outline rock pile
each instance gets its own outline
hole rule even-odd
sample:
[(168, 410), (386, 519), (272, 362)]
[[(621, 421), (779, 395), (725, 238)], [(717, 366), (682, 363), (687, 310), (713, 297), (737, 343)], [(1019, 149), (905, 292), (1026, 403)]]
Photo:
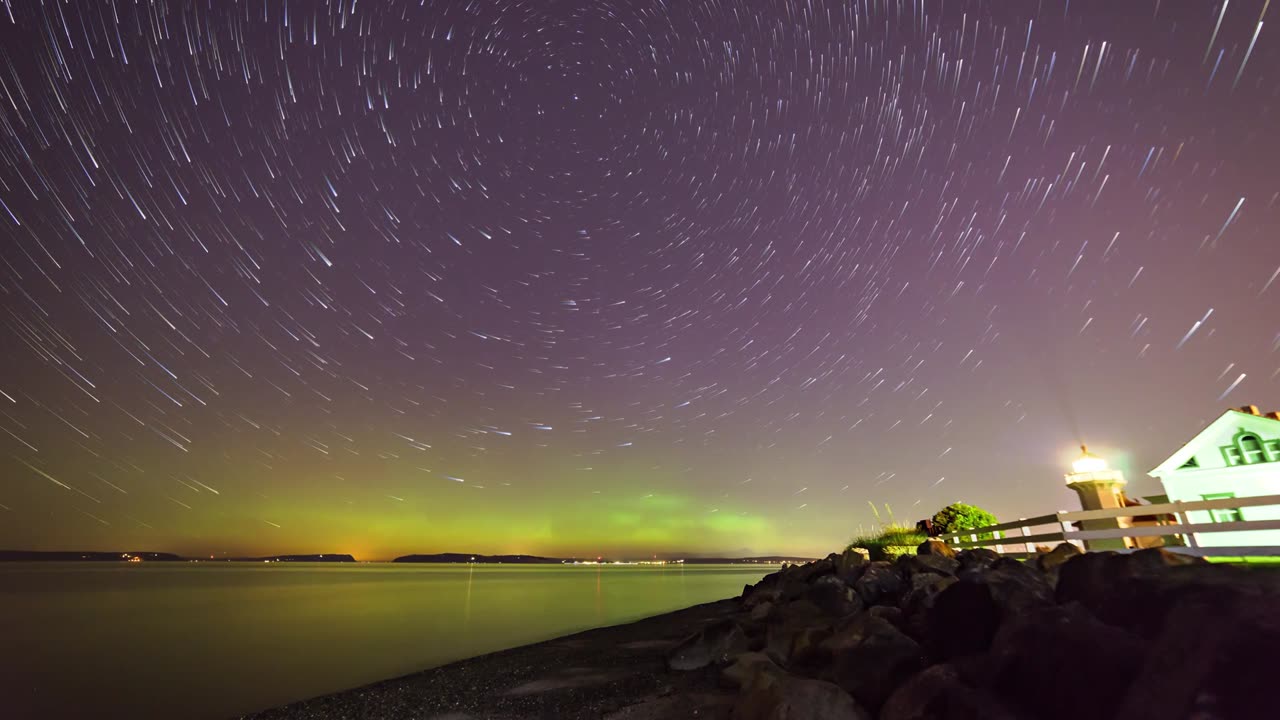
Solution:
[(740, 691), (732, 715), (737, 720), (991, 720), (1022, 718), (1225, 718), (1270, 716), (1267, 688), (1280, 664), (1280, 569), (1221, 566), (1154, 548), (1130, 554), (1083, 553), (1068, 543), (1023, 562), (981, 548), (957, 552), (932, 539), (896, 562), (870, 562), (855, 549), (805, 565), (787, 567), (744, 589), (739, 613), (686, 639), (669, 654), (668, 665), (674, 671), (719, 670), (721, 682)]

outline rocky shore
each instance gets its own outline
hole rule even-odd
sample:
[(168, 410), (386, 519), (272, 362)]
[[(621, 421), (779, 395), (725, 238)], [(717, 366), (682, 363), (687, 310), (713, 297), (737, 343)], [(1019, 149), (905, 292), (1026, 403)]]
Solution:
[(933, 539), (895, 562), (868, 562), (855, 551), (777, 573), (744, 590), (741, 616), (708, 628), (676, 649), (669, 659), (672, 669), (692, 668), (704, 662), (724, 663), (723, 679), (741, 689), (731, 716), (736, 719), (919, 720), (1117, 718), (1236, 718), (1274, 716), (1274, 696), (1269, 695), (1280, 639), (1280, 574), (1274, 570), (1215, 565), (1155, 548), (1130, 554), (1083, 553), (1067, 543), (1024, 563), (981, 548), (957, 553)]
[(261, 713), (257, 718), (370, 718), (632, 720), (711, 718), (726, 720), (998, 720), (1024, 718), (1195, 718), (1199, 720), (1273, 716), (1274, 708), (1268, 692), (1280, 643), (1280, 570), (1216, 565), (1157, 549), (1128, 554), (1086, 553), (1065, 544), (1023, 563), (982, 549), (956, 552), (933, 540), (895, 562), (870, 562), (857, 550), (783, 569), (746, 588), (739, 598), (468, 660), (422, 673)]

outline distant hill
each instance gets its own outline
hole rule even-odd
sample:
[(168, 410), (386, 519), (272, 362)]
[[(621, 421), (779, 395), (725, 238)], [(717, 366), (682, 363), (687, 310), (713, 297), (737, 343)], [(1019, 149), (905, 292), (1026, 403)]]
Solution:
[(439, 553), (437, 554), (413, 554), (395, 558), (392, 562), (401, 563), (492, 563), (515, 564), (561, 564), (563, 559), (524, 555), (489, 555), (458, 553)]
[(36, 551), (0, 550), (0, 562), (120, 562), (143, 561), (184, 561), (183, 557), (170, 553), (148, 552), (124, 552), (78, 551)]
[(307, 562), (312, 563), (355, 562), (354, 556), (347, 554), (337, 554), (327, 553), (325, 554), (279, 555), (259, 557), (238, 557), (216, 558), (210, 561), (243, 562)]
[(801, 564), (811, 562), (813, 558), (806, 558), (787, 556), (761, 556), (759, 557), (731, 558), (691, 557), (683, 559), (684, 564), (749, 564), (753, 563), (768, 564), (777, 564), (786, 563)]

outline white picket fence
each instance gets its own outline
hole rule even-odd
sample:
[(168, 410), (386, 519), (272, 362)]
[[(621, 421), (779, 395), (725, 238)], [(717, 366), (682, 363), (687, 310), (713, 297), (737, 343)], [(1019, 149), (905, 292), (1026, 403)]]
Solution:
[[(1034, 554), (1036, 545), (1054, 545), (1063, 541), (1078, 544), (1091, 540), (1178, 536), (1183, 539), (1184, 546), (1167, 546), (1167, 550), (1201, 556), (1280, 556), (1280, 546), (1201, 546), (1196, 539), (1197, 534), (1262, 530), (1280, 530), (1280, 519), (1246, 520), (1227, 522), (1191, 523), (1188, 512), (1280, 505), (1280, 495), (1270, 495), (1189, 502), (1178, 501), (1165, 504), (1097, 510), (1061, 512), (938, 536), (955, 549), (987, 547), (1006, 555), (1023, 556)], [(1071, 524), (1081, 521), (1161, 515), (1172, 515), (1178, 518), (1178, 524), (1155, 525), (1089, 530), (1072, 529)], [(1021, 550), (1006, 549), (1006, 546), (1021, 546)], [(1047, 531), (1044, 526), (1057, 526)], [(985, 535), (990, 535), (989, 539), (979, 539)]]

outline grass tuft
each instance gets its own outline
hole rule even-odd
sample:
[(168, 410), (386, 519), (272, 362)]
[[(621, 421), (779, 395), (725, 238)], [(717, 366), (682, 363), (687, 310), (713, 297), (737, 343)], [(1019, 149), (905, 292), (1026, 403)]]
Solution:
[(926, 535), (915, 528), (894, 524), (882, 527), (877, 534), (856, 536), (850, 540), (847, 548), (862, 548), (868, 551), (870, 559), (891, 561), (902, 555), (914, 555), (917, 547), (927, 539)]

